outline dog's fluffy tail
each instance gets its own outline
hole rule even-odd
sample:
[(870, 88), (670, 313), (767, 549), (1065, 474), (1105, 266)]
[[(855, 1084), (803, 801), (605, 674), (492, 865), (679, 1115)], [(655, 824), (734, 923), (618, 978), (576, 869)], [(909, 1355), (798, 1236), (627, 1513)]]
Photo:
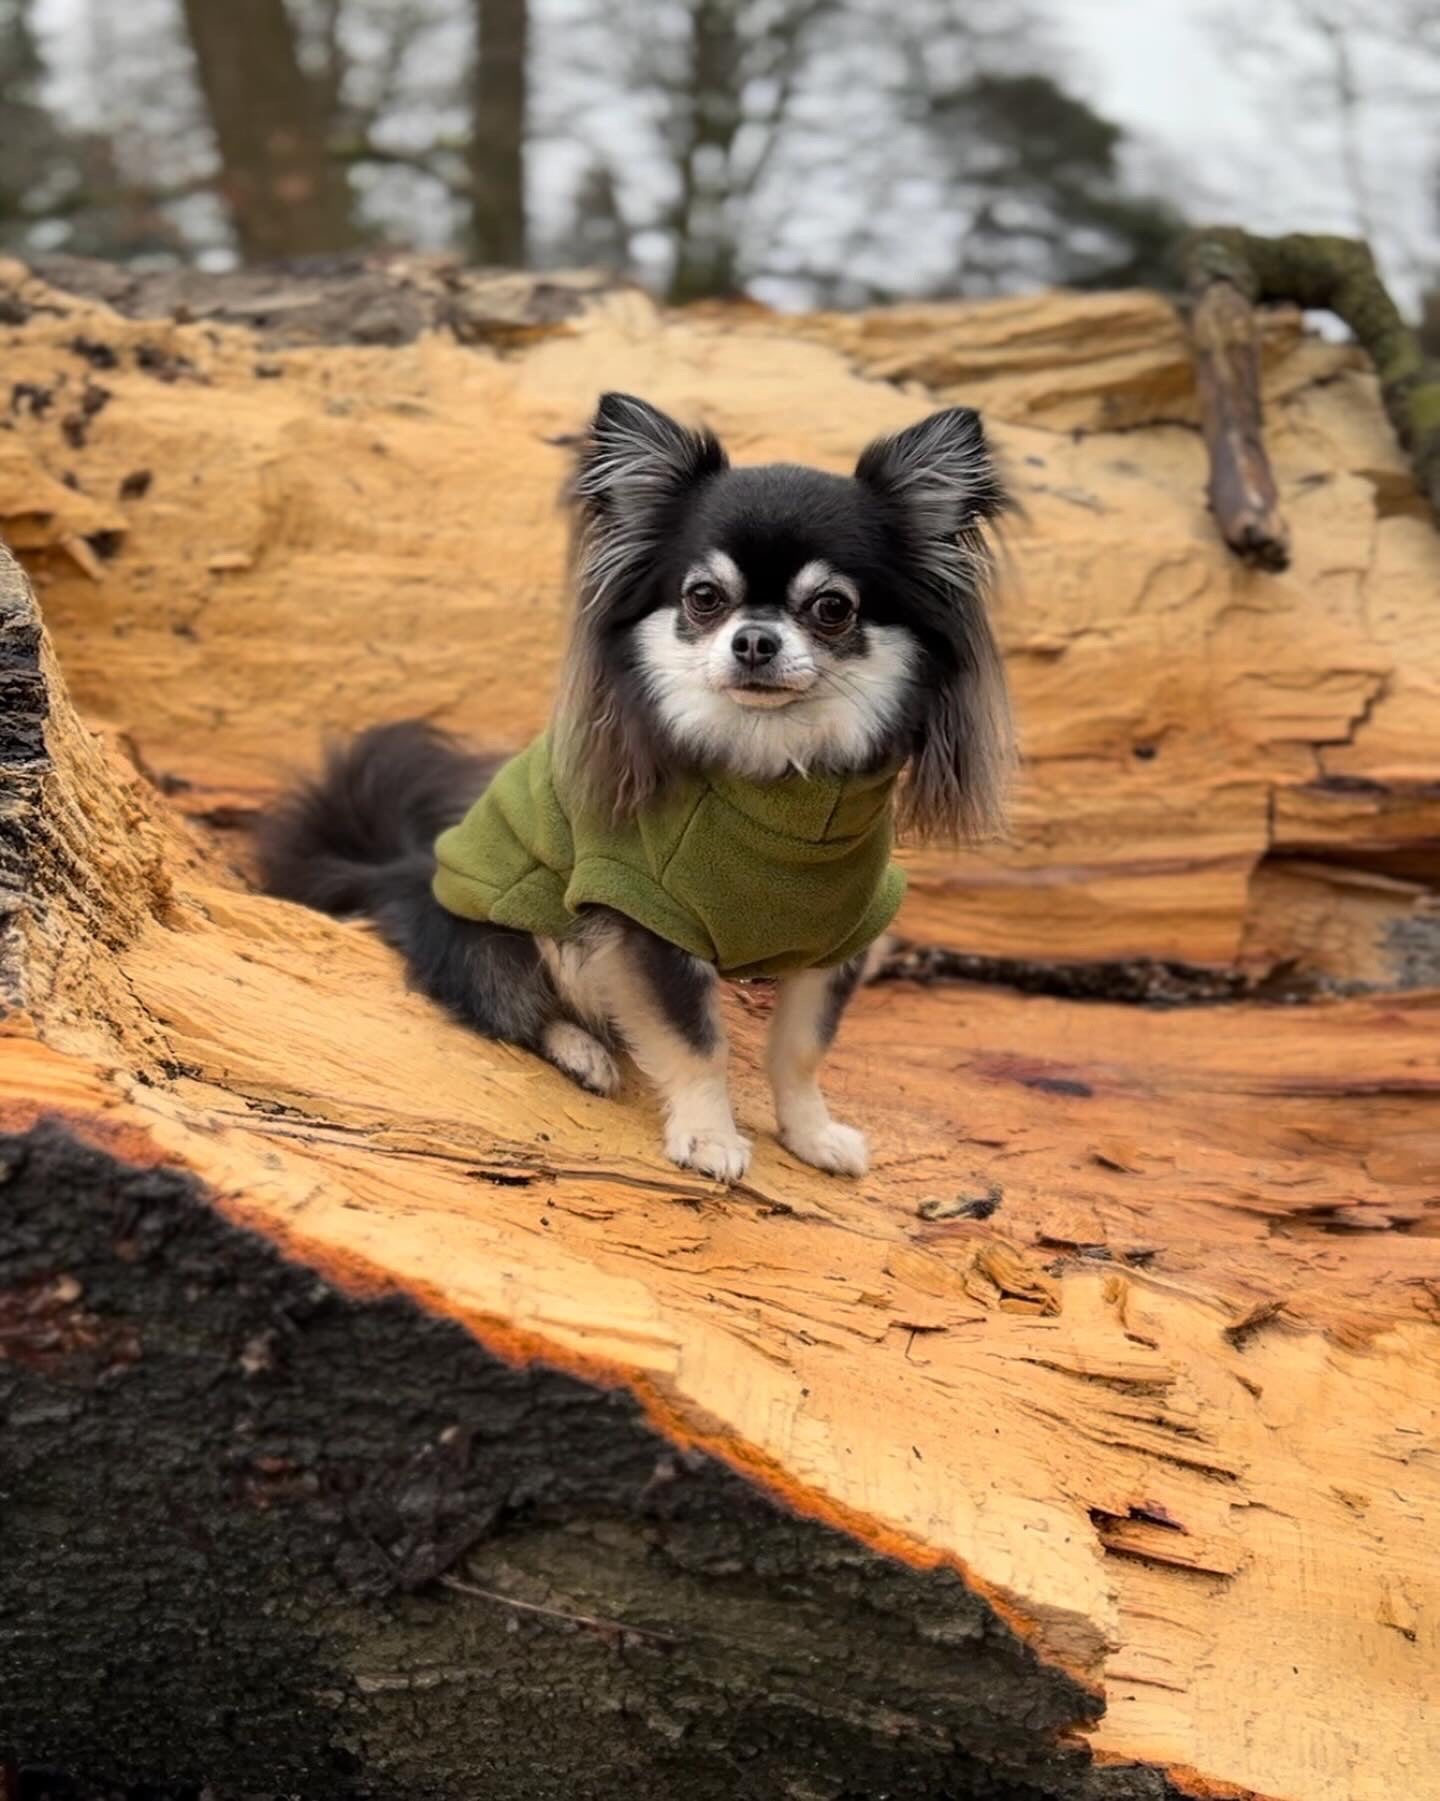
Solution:
[(445, 733), (418, 719), (369, 728), (346, 745), (329, 750), (321, 774), (290, 791), (263, 817), (257, 832), (257, 853), (264, 890), (336, 916), (378, 915), (396, 900), (399, 891), (428, 888), (435, 835), (459, 820), (487, 785), (496, 762), (467, 752)]
[(363, 915), (406, 960), (411, 983), (473, 1029), (490, 1036), (546, 1054), (545, 1027), (563, 1015), (531, 934), (457, 917), (444, 909), (431, 894), (436, 834), (458, 821), (484, 790), (500, 761), (468, 753), (445, 734), (419, 720), (372, 728), (328, 755), (319, 776), (288, 793), (262, 820), (256, 836), (262, 884), (268, 893), (341, 917)]

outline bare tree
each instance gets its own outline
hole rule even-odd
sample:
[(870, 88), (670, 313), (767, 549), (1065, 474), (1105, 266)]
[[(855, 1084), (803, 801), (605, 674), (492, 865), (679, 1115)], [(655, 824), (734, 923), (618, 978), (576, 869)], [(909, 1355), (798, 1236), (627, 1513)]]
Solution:
[[(600, 85), (624, 101), (639, 141), (626, 158), (606, 142), (613, 115), (595, 130), (577, 212), (577, 237), (583, 237), (596, 194), (604, 192), (610, 225), (618, 222), (626, 238), (663, 239), (669, 248), (662, 280), (672, 300), (739, 292), (755, 268), (757, 246), (767, 234), (759, 225), (761, 191), (792, 131), (797, 84), (807, 72), (820, 21), (842, 13), (846, 0), (689, 0), (683, 5), (637, 0), (621, 11), (602, 2), (590, 12), (585, 65), (570, 67), (562, 77), (566, 89)], [(587, 130), (571, 116), (571, 129)]]
[(1298, 219), (1292, 208), (1268, 225), (1351, 230), (1369, 241), (1388, 278), (1411, 304), (1425, 281), (1434, 277), (1435, 207), (1425, 190), (1433, 186), (1440, 98), (1440, 4), (1435, 0), (1388, 0), (1384, 6), (1365, 0), (1281, 0), (1260, 10), (1242, 0), (1225, 0), (1213, 13), (1217, 38), (1255, 89), (1256, 104), (1283, 118), (1285, 128), (1272, 136), (1277, 163), (1288, 154), (1314, 167), (1333, 157), (1336, 205)]
[[(119, 216), (121, 187), (138, 198), (125, 240), (140, 249), (261, 259), (342, 249), (362, 236), (438, 249), (462, 244), (483, 262), (599, 260), (632, 271), (678, 300), (748, 291), (775, 300), (849, 304), (913, 292), (1001, 289), (1043, 280), (1148, 280), (1174, 217), (1134, 191), (1129, 143), (1060, 79), (1060, 53), (1045, 31), (1045, 0), (565, 0), (130, 0), (70, 0), (88, 11), (89, 94), (58, 119), (71, 140), (99, 125), (113, 165), (100, 212)], [(7, 166), (19, 169), (24, 207), (55, 208), (55, 158), (24, 153), (0, 142), (0, 187)], [(1383, 161), (1361, 132), (1352, 141), (1384, 214)], [(1346, 9), (1361, 0), (1276, 0), (1277, 6)], [(1415, 10), (1418, 37), (1438, 0), (1392, 0)]]
[(1324, 0), (1296, 0), (1300, 20), (1313, 32), (1324, 48), (1329, 85), (1335, 110), (1339, 153), (1357, 231), (1368, 240), (1375, 236), (1375, 217), (1363, 144), (1362, 110), (1363, 100), (1354, 41), (1355, 23), (1342, 4), (1331, 4)]
[(573, 208), (570, 249), (576, 262), (586, 266), (620, 272), (629, 266), (629, 234), (619, 202), (613, 171), (604, 161), (591, 162), (577, 188)]
[(518, 266), (526, 261), (525, 149), (528, 120), (528, 48), (529, 28), (527, 0), (474, 0), (476, 40), (472, 80), (472, 103), (468, 168), (473, 252), (479, 262)]
[(249, 262), (342, 250), (354, 244), (358, 237), (345, 167), (330, 154), (331, 124), (324, 84), (310, 79), (300, 62), (294, 24), (283, 0), (183, 0), (183, 14), (220, 160), (219, 185), (241, 255)]
[[(1178, 216), (1125, 186), (1120, 158), (1124, 134), (1044, 71), (1058, 61), (1035, 11), (1012, 0), (740, 0), (630, 0), (623, 13), (595, 3), (587, 14), (592, 30), (565, 86), (581, 94), (609, 84), (616, 104), (564, 117), (565, 130), (588, 137), (593, 161), (578, 189), (573, 241), (586, 243), (596, 202), (596, 166), (610, 171), (614, 207), (630, 242), (675, 302), (757, 289), (781, 298), (844, 304), (910, 291), (1004, 288), (1025, 280), (1151, 280)], [(624, 150), (612, 140), (618, 117), (623, 127)]]
[(47, 103), (49, 69), (44, 38), (36, 31), (34, 0), (0, 0), (0, 207), (0, 245), (21, 250), (60, 243), (71, 252), (120, 258), (156, 254), (172, 256), (184, 252), (185, 242), (150, 183), (135, 179), (124, 167), (116, 140), (102, 118), (67, 118)]

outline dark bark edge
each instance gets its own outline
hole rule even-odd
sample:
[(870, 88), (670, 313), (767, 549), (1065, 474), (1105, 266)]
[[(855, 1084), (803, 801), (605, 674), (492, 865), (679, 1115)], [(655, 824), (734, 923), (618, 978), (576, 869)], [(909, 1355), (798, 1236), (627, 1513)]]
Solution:
[(41, 664), (41, 625), (26, 583), (4, 547), (0, 543), (0, 1016), (24, 1002), (20, 917), (31, 888), (31, 853), (43, 778), (50, 767), (44, 729), (49, 713), (48, 689)]

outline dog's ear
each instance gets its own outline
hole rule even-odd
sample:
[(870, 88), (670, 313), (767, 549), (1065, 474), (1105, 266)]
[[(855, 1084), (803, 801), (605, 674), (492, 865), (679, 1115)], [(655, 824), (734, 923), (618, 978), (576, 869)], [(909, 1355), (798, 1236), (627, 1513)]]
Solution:
[(855, 469), (856, 480), (902, 505), (921, 539), (952, 541), (962, 532), (995, 517), (1009, 507), (1009, 500), (991, 455), (979, 413), (968, 407), (954, 407), (940, 411), (897, 434), (875, 440), (862, 452)]
[(664, 754), (642, 706), (623, 703), (620, 687), (628, 678), (616, 650), (619, 634), (645, 610), (662, 546), (686, 497), (702, 482), (727, 468), (726, 455), (713, 433), (688, 429), (649, 403), (628, 394), (603, 394), (579, 450), (568, 494), (575, 510), (572, 554), (578, 602), (556, 719), (556, 750), (562, 766), (596, 804), (623, 817), (660, 790), (667, 776)]
[(572, 490), (575, 499), (594, 516), (621, 519), (637, 510), (642, 512), (726, 467), (726, 454), (711, 431), (688, 429), (649, 403), (626, 393), (608, 392), (601, 397), (578, 458)]
[(984, 527), (1011, 505), (989, 450), (979, 415), (972, 409), (951, 407), (900, 433), (874, 442), (860, 455), (855, 478), (897, 509), (915, 575), (915, 617), (930, 664), (925, 712), (915, 737), (900, 805), (901, 830), (918, 839), (974, 839), (993, 833), (1002, 823), (1007, 785), (1015, 756), (1005, 669), (989, 618), (987, 602), (993, 565)]
[(995, 835), (1004, 827), (1008, 790), (1017, 758), (1004, 663), (982, 612), (963, 641), (951, 642), (937, 659), (922, 721), (915, 733), (897, 808), (900, 833), (916, 842), (976, 842)]

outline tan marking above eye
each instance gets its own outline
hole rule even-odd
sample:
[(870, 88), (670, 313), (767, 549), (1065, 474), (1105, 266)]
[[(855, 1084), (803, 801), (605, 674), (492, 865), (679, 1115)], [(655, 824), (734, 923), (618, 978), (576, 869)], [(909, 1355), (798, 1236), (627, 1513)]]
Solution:
[(746, 586), (742, 573), (733, 558), (723, 550), (713, 548), (686, 575), (684, 587), (688, 588), (693, 582), (706, 582), (719, 587), (732, 604), (738, 604), (745, 598)]
[(797, 607), (803, 606), (811, 597), (825, 590), (831, 590), (846, 597), (857, 608), (859, 603), (859, 593), (856, 584), (823, 559), (815, 559), (805, 564), (791, 579), (786, 591), (791, 604)]

